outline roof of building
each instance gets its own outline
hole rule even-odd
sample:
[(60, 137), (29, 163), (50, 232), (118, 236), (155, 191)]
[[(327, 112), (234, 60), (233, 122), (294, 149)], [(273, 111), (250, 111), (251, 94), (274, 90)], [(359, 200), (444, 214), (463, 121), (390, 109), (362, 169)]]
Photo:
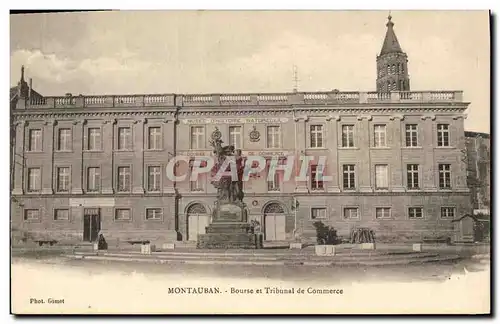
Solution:
[(31, 90), (31, 96), (36, 98), (37, 97), (42, 98), (40, 97), (44, 97), (33, 89), (32, 90), (24, 78), (24, 66), (22, 66), (21, 69), (21, 76), (20, 80), (16, 86), (10, 88), (10, 102), (16, 101), (18, 99), (20, 91), (23, 96), (27, 97), (29, 94), (30, 90)]
[(465, 137), (473, 138), (478, 137), (486, 138), (488, 139), (490, 138), (490, 134), (481, 132), (467, 131), (465, 131)]
[(390, 53), (403, 53), (403, 52), (394, 31), (394, 24), (392, 21), (392, 17), (390, 14), (388, 17), (388, 21), (386, 25), (387, 29), (383, 45), (381, 50), (380, 55), (382, 55)]

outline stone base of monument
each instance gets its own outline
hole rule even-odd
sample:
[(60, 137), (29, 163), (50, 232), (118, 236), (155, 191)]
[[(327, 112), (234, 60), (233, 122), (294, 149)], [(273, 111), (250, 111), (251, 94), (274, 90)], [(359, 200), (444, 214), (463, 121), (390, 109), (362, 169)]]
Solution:
[(251, 232), (252, 231), (245, 232), (244, 228), (251, 225), (245, 223), (235, 224), (212, 224), (207, 227), (207, 234), (198, 234), (197, 248), (202, 249), (258, 249), (263, 247), (262, 236)]
[(228, 203), (218, 205), (215, 209), (213, 215), (212, 223), (206, 227), (206, 234), (198, 234), (197, 248), (202, 249), (257, 249), (263, 247), (262, 236), (257, 234), (253, 233), (253, 229), (247, 221), (245, 205), (241, 203)]

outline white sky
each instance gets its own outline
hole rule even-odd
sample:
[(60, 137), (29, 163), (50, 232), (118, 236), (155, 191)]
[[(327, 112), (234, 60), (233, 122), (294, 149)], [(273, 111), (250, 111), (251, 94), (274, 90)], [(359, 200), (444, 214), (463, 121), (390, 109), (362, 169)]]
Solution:
[[(44, 95), (89, 94), (182, 93), (282, 92), (293, 90), (293, 65), (298, 65), (299, 91), (316, 91), (336, 89), (343, 91), (371, 91), (375, 90), (376, 68), (375, 59), (381, 48), (386, 29), (388, 11), (129, 11), (113, 12), (19, 15), (11, 16), (10, 65), (11, 86), (19, 80), (21, 64), (26, 65), (26, 78), (33, 78), (34, 89)], [(403, 49), (409, 55), (409, 70), (412, 90), (464, 90), (464, 100), (470, 102), (469, 117), (465, 122), (467, 130), (489, 132), (490, 90), (490, 66), (489, 19), (487, 11), (392, 11), (396, 34)]]

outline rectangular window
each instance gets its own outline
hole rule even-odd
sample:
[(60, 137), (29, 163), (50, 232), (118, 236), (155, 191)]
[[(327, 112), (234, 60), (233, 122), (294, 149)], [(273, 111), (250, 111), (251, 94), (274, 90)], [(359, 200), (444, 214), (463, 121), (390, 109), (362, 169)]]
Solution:
[(310, 147), (313, 148), (322, 148), (323, 146), (323, 126), (321, 125), (311, 125), (310, 128)]
[(54, 220), (69, 220), (69, 209), (55, 209), (54, 212)]
[(71, 151), (72, 147), (72, 138), (71, 129), (63, 128), (62, 128), (58, 130), (58, 145), (57, 149), (60, 151)]
[(447, 124), (438, 124), (437, 127), (437, 141), (438, 147), (446, 147), (450, 146), (449, 137), (450, 137), (449, 130), (449, 125)]
[(202, 126), (192, 126), (191, 129), (190, 139), (191, 149), (199, 149), (204, 148), (204, 127)]
[(419, 187), (419, 165), (417, 164), (408, 164), (407, 167), (407, 185), (408, 189), (418, 189)]
[(280, 191), (280, 177), (278, 169), (277, 171), (276, 169), (273, 177), (272, 180), (269, 180), (270, 167), (268, 167), (268, 173), (266, 177), (267, 181), (267, 187), (268, 191)]
[(374, 125), (374, 147), (386, 147), (386, 125)]
[[(198, 173), (196, 180), (192, 180), (191, 177), (193, 174), (193, 172), (194, 160), (190, 162), (190, 190), (194, 192), (197, 192), (204, 191), (204, 187), (205, 179), (202, 174)], [(207, 164), (203, 163), (200, 163), (200, 167), (204, 166)]]
[(348, 207), (343, 209), (343, 215), (344, 219), (358, 219), (359, 217), (358, 208), (354, 207)]
[(94, 151), (98, 151), (101, 150), (101, 129), (99, 128), (88, 128), (88, 150)]
[(57, 170), (57, 184), (56, 188), (58, 192), (67, 192), (69, 191), (70, 183), (70, 168), (68, 167), (58, 167)]
[(162, 218), (162, 209), (160, 208), (147, 208), (146, 211), (146, 220), (161, 220)]
[(407, 124), (406, 127), (406, 132), (405, 136), (406, 140), (406, 146), (409, 147), (417, 147), (418, 145), (418, 125), (414, 124)]
[(39, 211), (38, 209), (26, 209), (24, 212), (24, 220), (27, 221), (38, 220), (40, 216)]
[(267, 129), (267, 148), (279, 148), (281, 144), (280, 143), (280, 135), (281, 135), (279, 126), (268, 126)]
[(148, 191), (154, 192), (155, 191), (160, 191), (161, 177), (161, 170), (160, 166), (149, 166), (148, 169)]
[(29, 147), (29, 151), (42, 151), (42, 130), (40, 129), (32, 129), (30, 130), (29, 131), (29, 140), (30, 138)]
[(116, 209), (115, 212), (115, 220), (130, 220), (131, 218), (131, 213), (130, 209), (126, 209), (120, 208), (122, 209)]
[(450, 189), (451, 187), (451, 165), (449, 164), (439, 164), (439, 188), (444, 189)]
[(311, 180), (311, 189), (314, 190), (323, 190), (324, 188), (324, 183), (323, 183), (321, 171), (316, 165), (312, 165), (311, 168)]
[(235, 149), (241, 148), (242, 146), (242, 127), (240, 126), (230, 126), (229, 129), (229, 145), (233, 145)]
[(343, 188), (346, 189), (351, 190), (355, 189), (355, 165), (343, 165)]
[(376, 189), (388, 189), (389, 186), (388, 181), (388, 165), (375, 165), (375, 185)]
[(354, 125), (343, 125), (342, 128), (342, 147), (354, 147)]
[(149, 127), (148, 130), (148, 149), (153, 150), (157, 150), (161, 149), (162, 145), (161, 144), (161, 127)]
[(118, 150), (128, 150), (132, 149), (132, 137), (131, 128), (129, 127), (119, 127), (118, 130)]
[(28, 171), (28, 188), (27, 188), (29, 192), (36, 192), (41, 190), (41, 169), (39, 168), (29, 168)]
[(386, 219), (391, 218), (391, 208), (387, 207), (377, 207), (376, 210), (376, 219)]
[(100, 174), (100, 168), (98, 167), (90, 167), (88, 168), (87, 177), (87, 191), (90, 192), (96, 192), (100, 191), (100, 185), (101, 181)]
[(453, 219), (455, 216), (455, 208), (453, 207), (441, 207), (441, 218), (446, 219)]
[(423, 218), (423, 208), (421, 207), (410, 207), (408, 210), (408, 217), (411, 219), (419, 219)]
[(130, 167), (118, 167), (118, 191), (121, 192), (126, 192), (130, 191), (131, 183), (131, 176)]
[(325, 208), (312, 208), (311, 211), (311, 219), (326, 219), (327, 217), (327, 209)]

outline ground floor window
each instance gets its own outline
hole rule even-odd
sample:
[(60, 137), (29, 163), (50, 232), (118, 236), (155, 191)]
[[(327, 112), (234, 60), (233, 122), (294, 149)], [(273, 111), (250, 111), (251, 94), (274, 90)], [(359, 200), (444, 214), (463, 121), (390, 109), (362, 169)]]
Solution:
[(161, 220), (162, 218), (162, 209), (160, 208), (147, 208), (146, 211), (146, 220)]
[(421, 207), (410, 207), (408, 210), (408, 217), (411, 219), (419, 219), (423, 218), (423, 208)]
[(130, 220), (131, 218), (131, 210), (129, 209), (121, 208), (115, 210), (115, 220)]
[(455, 208), (453, 207), (441, 207), (441, 218), (449, 219), (453, 219), (455, 216)]
[(344, 219), (357, 219), (359, 218), (359, 214), (358, 209), (357, 207), (345, 207), (343, 211), (343, 215)]
[(376, 210), (376, 218), (379, 219), (386, 219), (391, 217), (391, 208), (387, 207), (377, 207)]
[(318, 219), (326, 219), (327, 217), (327, 209), (325, 208), (312, 208), (311, 211), (311, 219), (315, 220)]
[(54, 220), (69, 220), (69, 209), (55, 209), (54, 212)]
[(29, 221), (34, 220), (38, 220), (40, 216), (39, 214), (39, 210), (37, 209), (26, 209), (24, 212), (24, 220)]

